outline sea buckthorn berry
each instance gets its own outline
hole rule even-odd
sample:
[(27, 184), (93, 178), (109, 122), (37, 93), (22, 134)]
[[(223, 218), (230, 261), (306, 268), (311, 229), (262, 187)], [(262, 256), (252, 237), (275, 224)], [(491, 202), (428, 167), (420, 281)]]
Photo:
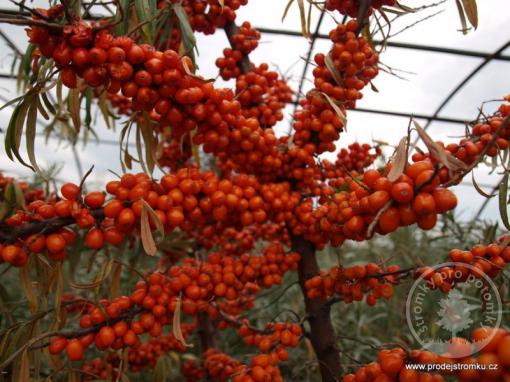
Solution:
[(85, 196), (84, 201), (87, 206), (91, 208), (98, 208), (102, 206), (104, 202), (105, 198), (105, 196), (103, 192), (90, 192)]
[(72, 183), (65, 183), (61, 188), (61, 192), (64, 197), (69, 200), (73, 200), (77, 199), (80, 190), (78, 186)]
[(49, 352), (54, 355), (57, 354), (61, 353), (66, 347), (67, 343), (67, 339), (64, 337), (54, 337), (50, 342), (49, 348)]
[(84, 355), (84, 351), (83, 346), (79, 340), (77, 339), (72, 339), (67, 342), (66, 349), (66, 353), (69, 360), (74, 361), (78, 361), (82, 359)]

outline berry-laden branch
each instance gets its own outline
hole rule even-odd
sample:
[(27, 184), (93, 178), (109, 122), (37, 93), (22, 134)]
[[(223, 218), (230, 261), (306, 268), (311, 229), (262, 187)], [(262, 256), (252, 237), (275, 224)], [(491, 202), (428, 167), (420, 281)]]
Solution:
[[(5, 224), (0, 224), (0, 242), (5, 243), (13, 243), (23, 237), (29, 236), (34, 234), (47, 235), (58, 231), (62, 228), (76, 223), (76, 219), (72, 216), (63, 218), (58, 217), (30, 223), (18, 227)], [(98, 221), (104, 220), (104, 213), (102, 208), (90, 210), (90, 214)]]
[[(92, 333), (97, 333), (102, 328), (108, 325), (112, 325), (120, 321), (131, 318), (142, 311), (142, 308), (138, 307), (139, 308), (132, 309), (126, 312), (117, 318), (111, 319), (100, 324), (87, 328), (71, 331), (57, 331), (47, 332), (32, 338), (9, 356), (5, 361), (0, 364), (0, 372), (1, 372), (19, 357), (24, 351), (29, 350), (35, 347), (37, 343), (47, 338), (55, 337), (61, 339), (65, 339), (82, 337)], [(66, 345), (66, 341), (61, 341), (64, 347)], [(50, 345), (49, 343), (44, 346)]]

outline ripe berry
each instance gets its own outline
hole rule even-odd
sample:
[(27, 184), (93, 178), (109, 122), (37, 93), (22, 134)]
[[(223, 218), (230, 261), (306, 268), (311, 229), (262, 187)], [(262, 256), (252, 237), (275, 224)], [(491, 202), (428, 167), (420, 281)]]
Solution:
[(82, 359), (84, 354), (84, 351), (82, 343), (77, 339), (72, 339), (67, 343), (66, 348), (66, 353), (70, 361), (78, 361)]

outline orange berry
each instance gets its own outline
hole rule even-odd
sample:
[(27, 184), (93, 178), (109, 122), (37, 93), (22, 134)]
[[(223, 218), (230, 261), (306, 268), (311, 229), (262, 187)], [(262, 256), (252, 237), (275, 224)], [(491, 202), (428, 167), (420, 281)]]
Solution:
[(61, 188), (61, 192), (64, 197), (69, 200), (76, 200), (78, 196), (80, 190), (78, 186), (76, 184), (70, 183), (65, 183)]
[(105, 196), (103, 192), (90, 192), (85, 196), (84, 201), (87, 206), (91, 208), (98, 208), (102, 206), (104, 202), (105, 198)]
[(77, 339), (72, 339), (67, 343), (66, 348), (66, 353), (70, 361), (78, 361), (82, 359), (84, 354), (84, 351), (82, 343)]

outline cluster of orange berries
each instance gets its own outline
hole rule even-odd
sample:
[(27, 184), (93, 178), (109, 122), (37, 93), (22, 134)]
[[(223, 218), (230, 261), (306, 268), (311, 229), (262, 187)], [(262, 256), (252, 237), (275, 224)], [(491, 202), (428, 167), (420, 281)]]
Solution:
[[(74, 223), (82, 229), (89, 229), (85, 237), (85, 242), (88, 247), (95, 249), (101, 248), (105, 240), (113, 244), (119, 244), (123, 238), (122, 234), (114, 227), (107, 227), (108, 221), (103, 222), (105, 231), (95, 227), (96, 219), (91, 210), (96, 210), (102, 207), (106, 196), (101, 192), (90, 192), (81, 200), (80, 188), (76, 185), (71, 183), (66, 183), (61, 188), (63, 198), (57, 201), (53, 198), (46, 200), (35, 200), (28, 205), (26, 210), (19, 210), (4, 221), (8, 226), (22, 228), (27, 224), (47, 221), (60, 218), (73, 218), (68, 224)], [(24, 266), (28, 260), (27, 253), (40, 253), (47, 251), (48, 257), (56, 261), (64, 260), (67, 256), (66, 248), (74, 242), (76, 234), (73, 230), (67, 227), (61, 227), (47, 234), (39, 233), (32, 234), (13, 244), (0, 245), (0, 252), (3, 260), (16, 266)]]
[(245, 55), (247, 55), (257, 48), (260, 37), (260, 32), (254, 29), (249, 22), (245, 21), (241, 25), (238, 32), (231, 38), (233, 42), (236, 50), (241, 51)]
[[(368, 144), (362, 144), (355, 142), (346, 148), (342, 148), (338, 154), (335, 162), (333, 163), (326, 159), (321, 160), (321, 171), (322, 181), (334, 188), (338, 191), (346, 188), (351, 181), (360, 177), (367, 168), (380, 156), (382, 151), (379, 147), (373, 147)], [(323, 195), (323, 183), (318, 189), (318, 196)]]
[(243, 290), (250, 284), (255, 284), (265, 288), (269, 288), (280, 283), (283, 275), (287, 271), (296, 270), (300, 255), (294, 252), (285, 255), (283, 245), (274, 241), (264, 249), (261, 255), (251, 255), (244, 253), (239, 256), (229, 256), (221, 252), (210, 253), (206, 262), (198, 262), (193, 259), (185, 259), (182, 264), (169, 268), (170, 284), (174, 293), (183, 292), (183, 307), (189, 306), (190, 314), (195, 313), (196, 309), (203, 310), (211, 298), (219, 299), (223, 298), (229, 301), (235, 301)]
[(388, 299), (393, 296), (393, 285), (399, 284), (398, 274), (400, 267), (396, 265), (391, 265), (384, 269), (380, 266), (374, 263), (370, 263), (365, 265), (361, 265), (344, 268), (337, 266), (333, 267), (327, 272), (323, 271), (319, 274), (305, 281), (305, 285), (307, 292), (307, 297), (311, 299), (316, 298), (324, 299), (330, 296), (341, 296), (343, 302), (348, 303), (355, 301), (361, 301), (366, 294), (366, 303), (371, 306), (375, 305), (378, 299), (383, 298)]
[(203, 355), (204, 359), (204, 367), (207, 371), (209, 376), (214, 380), (219, 382), (223, 382), (229, 380), (233, 374), (239, 371), (241, 364), (239, 361), (216, 349), (210, 348), (205, 351)]
[[(363, 37), (357, 37), (355, 33), (358, 27), (358, 21), (351, 20), (345, 24), (340, 24), (334, 29), (330, 31), (329, 36), (333, 43), (333, 47), (326, 56), (320, 53), (315, 56), (316, 67), (313, 71), (315, 88), (320, 91), (325, 93), (337, 102), (344, 103), (347, 108), (355, 108), (355, 101), (363, 97), (361, 91), (378, 73), (378, 55), (371, 47), (367, 40)], [(328, 67), (326, 61), (330, 61), (333, 67)]]
[(90, 345), (94, 344), (98, 350), (105, 350), (109, 348), (116, 350), (128, 346), (133, 346), (139, 342), (138, 335), (149, 331), (151, 335), (156, 336), (161, 333), (161, 328), (160, 324), (156, 325), (153, 317), (146, 314), (141, 316), (139, 321), (132, 321), (130, 325), (122, 318), (134, 312), (130, 309), (136, 301), (132, 297), (122, 296), (111, 301), (105, 300), (100, 300), (101, 308), (89, 303), (87, 308), (80, 318), (79, 323), (81, 329), (89, 329), (94, 328), (98, 330), (94, 331), (89, 331), (85, 334), (68, 340), (66, 337), (54, 337), (51, 341), (49, 347), (50, 354), (58, 354), (65, 350), (68, 358), (73, 361), (82, 360), (85, 351)]
[(93, 359), (84, 362), (80, 369), (84, 373), (82, 377), (82, 381), (93, 381), (98, 379), (103, 380), (115, 380), (119, 375), (120, 359), (117, 354), (109, 353), (103, 358), (97, 357)]
[[(120, 181), (113, 181), (107, 184), (107, 191), (116, 197), (104, 205), (104, 213), (106, 217), (115, 219), (115, 225), (124, 230), (134, 227), (141, 215), (142, 201), (136, 199), (144, 199), (154, 210), (162, 224), (170, 231), (177, 227), (185, 231), (191, 231), (201, 227), (204, 237), (211, 237), (219, 229), (237, 224), (244, 226), (264, 222), (274, 215), (290, 213), (299, 200), (297, 193), (292, 199), (282, 184), (260, 186), (255, 177), (241, 174), (230, 179), (219, 180), (212, 171), (200, 172), (197, 168), (181, 168), (174, 174), (163, 175), (160, 182), (149, 181), (144, 173), (138, 175), (124, 174)], [(281, 197), (286, 196), (288, 203), (284, 204), (274, 197), (277, 189)], [(123, 207), (123, 201), (132, 201), (131, 207)], [(268, 198), (270, 191), (273, 199)]]
[(510, 264), (510, 248), (502, 246), (501, 242), (488, 245), (478, 244), (474, 246), (469, 250), (452, 249), (449, 254), (450, 261), (456, 264), (439, 268), (422, 267), (416, 271), (416, 277), (420, 276), (427, 280), (427, 284), (430, 288), (437, 289), (447, 292), (458, 283), (466, 281), (470, 276), (478, 278), (486, 276), (492, 278), (497, 277), (502, 271), (508, 262)]
[[(55, 41), (50, 49), (44, 46), (48, 43), (48, 32), (42, 28), (34, 27), (29, 30), (30, 41), (38, 46), (45, 57), (53, 58), (60, 71), (62, 82), (67, 86), (72, 88), (77, 86), (77, 77), (83, 78), (86, 84), (94, 88), (104, 86), (109, 94), (121, 94), (128, 99), (122, 99), (123, 103), (131, 102), (130, 107), (133, 111), (148, 111), (151, 119), (161, 127), (171, 126), (176, 140), (198, 127), (198, 133), (213, 133), (225, 140), (218, 143), (215, 152), (225, 150), (228, 145), (229, 126), (235, 122), (241, 111), (232, 91), (223, 89), (215, 89), (213, 85), (189, 73), (193, 65), (188, 57), (181, 57), (174, 50), (158, 51), (148, 44), (137, 45), (130, 37), (115, 37), (105, 30), (100, 31), (94, 37), (91, 26), (80, 22), (70, 29), (71, 33), (53, 37), (49, 40)], [(85, 33), (85, 37), (78, 38), (74, 32), (80, 25), (79, 33)]]
[[(304, 234), (306, 238), (321, 246), (328, 242), (334, 245), (341, 245), (346, 238), (356, 240), (367, 240), (368, 229), (377, 217), (374, 229), (370, 234), (375, 232), (385, 234), (395, 231), (399, 226), (406, 226), (417, 223), (420, 228), (426, 230), (433, 228), (437, 221), (437, 214), (442, 214), (456, 207), (457, 201), (456, 197), (450, 190), (439, 187), (440, 177), (436, 175), (431, 161), (427, 159), (409, 165), (398, 179), (393, 182), (376, 170), (367, 170), (359, 179), (355, 179), (347, 183), (350, 191), (342, 191), (335, 193), (332, 188), (323, 187), (323, 191), (329, 190), (329, 201), (314, 208), (312, 199), (308, 199), (302, 202), (296, 210), (297, 219), (290, 222), (291, 230), (296, 234)], [(392, 167), (388, 166), (386, 171)]]
[[(93, 343), (98, 350), (118, 349), (128, 346), (134, 348), (132, 364), (136, 368), (135, 361), (148, 353), (148, 349), (161, 349), (166, 346), (180, 347), (169, 337), (162, 342), (152, 341), (148, 345), (139, 347), (139, 335), (146, 333), (161, 340), (162, 327), (169, 324), (177, 305), (178, 298), (182, 294), (182, 309), (186, 314), (194, 315), (201, 311), (207, 311), (211, 317), (218, 317), (217, 310), (209, 303), (213, 299), (218, 300), (225, 299), (228, 304), (217, 304), (230, 313), (237, 314), (247, 306), (240, 306), (235, 310), (236, 301), (246, 289), (250, 290), (252, 285), (268, 288), (281, 282), (282, 275), (287, 271), (296, 269), (299, 256), (295, 253), (285, 254), (283, 245), (277, 242), (269, 244), (261, 256), (251, 256), (246, 253), (238, 257), (230, 256), (218, 252), (209, 255), (206, 262), (188, 258), (182, 264), (171, 267), (166, 275), (159, 273), (152, 273), (148, 278), (148, 282), (142, 281), (137, 283), (134, 291), (129, 297), (123, 296), (110, 301), (102, 299), (100, 307), (89, 304), (80, 319), (80, 327), (85, 330), (93, 328), (98, 329), (85, 335), (69, 340), (64, 337), (56, 337), (51, 341), (50, 352), (55, 355), (65, 350), (70, 361), (82, 359), (85, 349)], [(126, 317), (131, 317), (138, 314), (138, 318), (127, 321)], [(147, 358), (144, 362), (136, 363), (153, 362)], [(190, 326), (188, 332), (194, 327)]]
[[(354, 18), (358, 17), (359, 7), (359, 0), (326, 0), (326, 9), (330, 11), (337, 11), (342, 14)], [(366, 14), (371, 15), (373, 11), (378, 9), (384, 6), (392, 6), (396, 4), (396, 0), (374, 0), (369, 2), (368, 13)]]
[(286, 322), (281, 322), (277, 323), (267, 323), (263, 331), (259, 332), (252, 330), (245, 322), (240, 326), (238, 330), (239, 335), (247, 346), (257, 346), (262, 353), (270, 353), (275, 352), (278, 357), (281, 361), (286, 361), (288, 358), (288, 353), (285, 347), (296, 347), (302, 334), (302, 329), (300, 325)]
[[(140, 229), (142, 210), (146, 202), (168, 232), (178, 227), (187, 232), (200, 230), (204, 240), (210, 239), (227, 227), (242, 227), (264, 223), (269, 220), (281, 224), (292, 217), (292, 212), (300, 200), (298, 193), (290, 193), (290, 185), (286, 183), (260, 184), (255, 177), (241, 174), (229, 179), (219, 180), (212, 171), (202, 172), (195, 168), (181, 168), (174, 174), (168, 174), (162, 177), (160, 182), (150, 180), (146, 174), (124, 174), (119, 181), (112, 181), (107, 184), (106, 191), (115, 197), (105, 202), (105, 194), (101, 192), (90, 192), (82, 198), (79, 187), (71, 183), (64, 184), (61, 189), (63, 200), (47, 202), (38, 200), (28, 204), (28, 211), (20, 210), (4, 221), (11, 226), (22, 228), (30, 223), (47, 221), (60, 218), (71, 219), (67, 222), (63, 220), (63, 225), (77, 224), (77, 226), (88, 231), (85, 237), (85, 244), (92, 249), (100, 249), (107, 243), (117, 245), (121, 243), (126, 233), (136, 233)], [(6, 243), (2, 250), (2, 257), (8, 262), (23, 265), (27, 262), (27, 252), (41, 253), (47, 249), (49, 257), (59, 261), (66, 257), (65, 247), (71, 244), (75, 238), (75, 233), (67, 228), (60, 228), (54, 232), (47, 234), (35, 234), (23, 238), (25, 245), (21, 242), (10, 244)], [(151, 217), (148, 222), (154, 230), (156, 224), (155, 218)]]
[[(152, 338), (146, 343), (139, 342), (129, 348), (126, 359), (127, 365), (131, 371), (137, 372), (145, 368), (154, 368), (159, 358), (163, 355), (170, 351), (174, 351), (182, 353), (186, 347), (172, 334)], [(81, 370), (88, 374), (84, 376), (84, 381), (95, 380), (91, 375), (94, 375), (105, 381), (109, 376), (114, 378), (119, 375), (120, 358), (117, 353), (107, 353), (103, 359), (98, 357), (83, 363)], [(192, 330), (197, 326), (193, 323), (189, 324), (184, 323), (181, 327), (184, 340), (188, 338)]]
[(223, 54), (225, 55), (216, 60), (216, 65), (220, 70), (220, 74), (223, 79), (226, 80), (239, 77), (241, 73), (240, 62), (251, 52), (257, 48), (260, 37), (260, 33), (256, 30), (252, 28), (250, 22), (243, 22), (236, 34), (232, 36), (232, 41), (233, 47), (224, 49)]
[(206, 377), (207, 374), (205, 369), (199, 365), (197, 361), (189, 359), (185, 359), (183, 363), (181, 368), (181, 372), (186, 382), (194, 382), (199, 381)]
[(223, 80), (227, 81), (231, 79), (236, 78), (241, 74), (241, 69), (239, 65), (243, 58), (242, 52), (238, 50), (234, 50), (230, 48), (225, 48), (223, 51), (223, 56), (216, 59), (216, 65), (219, 69), (219, 73)]
[(256, 118), (259, 122), (261, 126), (268, 127), (274, 126), (277, 122), (283, 119), (282, 111), (286, 104), (292, 100), (292, 91), (285, 81), (280, 79), (277, 72), (268, 70), (268, 64), (261, 64), (250, 72), (237, 76), (236, 85), (236, 97), (241, 103), (243, 115), (247, 118)]
[[(133, 372), (137, 372), (145, 368), (154, 368), (159, 358), (163, 355), (171, 351), (175, 351), (180, 353), (184, 352), (186, 348), (182, 342), (175, 338), (174, 334), (170, 334), (166, 335), (162, 335), (151, 339), (148, 342), (139, 344), (129, 348), (127, 358), (130, 368)], [(184, 340), (187, 340), (192, 331), (196, 328), (196, 323), (191, 323), (187, 324), (185, 323), (180, 325)]]
[(179, 142), (171, 138), (169, 142), (162, 142), (161, 153), (158, 158), (158, 164), (162, 167), (167, 168), (171, 171), (176, 171), (187, 163), (192, 156), (191, 140), (190, 140), (189, 136), (183, 136), (180, 142)]
[[(46, 251), (49, 258), (56, 261), (63, 261), (67, 256), (66, 248), (73, 244), (76, 238), (76, 233), (71, 229), (67, 227), (62, 227), (56, 231), (47, 235), (41, 234), (32, 234), (12, 244), (0, 244), (0, 260), (17, 267), (21, 267), (27, 265), (29, 253), (41, 253)], [(27, 212), (21, 210), (4, 221), (9, 225), (15, 227), (33, 222), (37, 222), (55, 217), (53, 205), (44, 203), (41, 199), (33, 202), (28, 205)]]
[[(453, 143), (446, 145), (442, 142), (436, 142), (443, 147), (447, 153), (451, 154), (466, 164), (471, 164), (476, 161), (485, 150), (488, 157), (494, 157), (509, 147), (510, 135), (510, 123), (503, 121), (509, 112), (508, 105), (502, 104), (499, 110), (499, 115), (497, 114), (486, 121), (475, 124), (472, 129), (470, 135), (460, 140), (459, 143)], [(447, 182), (451, 177), (451, 175), (444, 166), (439, 172), (441, 182)], [(430, 154), (416, 153), (413, 156), (413, 160), (420, 161), (431, 156)], [(435, 163), (437, 163), (437, 158), (429, 158)]]
[(286, 347), (296, 347), (302, 334), (302, 329), (300, 325), (285, 322), (273, 323), (268, 323), (264, 330), (259, 330), (250, 328), (247, 322), (243, 321), (238, 330), (238, 334), (242, 338), (246, 345), (258, 347), (262, 353), (252, 358), (250, 367), (215, 349), (208, 349), (204, 354), (204, 366), (208, 371), (210, 376), (217, 381), (223, 381), (230, 380), (240, 382), (278, 382), (283, 380), (277, 365), (283, 361), (287, 361), (289, 356)]
[(315, 89), (311, 90), (304, 99), (300, 102), (301, 108), (295, 115), (294, 130), (295, 128), (294, 143), (304, 151), (299, 153), (302, 158), (295, 158), (302, 162), (313, 165), (312, 154), (335, 150), (335, 144), (343, 127), (343, 121), (331, 103), (335, 103), (340, 111), (344, 116), (346, 108), (354, 108), (356, 100), (362, 97), (360, 90), (378, 74), (378, 56), (372, 49), (364, 37), (357, 37), (355, 34), (358, 24), (354, 19), (345, 24), (341, 24), (335, 29), (330, 32), (330, 38), (333, 42), (333, 48), (325, 55), (321, 53), (315, 56), (315, 61), (317, 65), (313, 71)]
[(333, 178), (341, 176), (346, 173), (354, 171), (361, 173), (368, 167), (383, 153), (379, 147), (374, 147), (368, 144), (362, 144), (355, 142), (348, 146), (348, 148), (342, 148), (337, 155), (337, 158), (334, 165), (326, 161), (322, 162), (325, 172), (337, 169), (341, 173), (334, 176), (328, 176), (328, 178)]
[[(248, 3), (248, 0), (225, 0), (220, 3), (216, 0), (186, 0), (182, 1), (178, 0), (172, 0), (172, 2), (177, 3), (181, 2), (188, 16), (192, 30), (207, 34), (213, 34), (217, 28), (221, 28), (225, 26), (226, 23), (234, 21), (236, 17), (236, 10)], [(158, 5), (162, 8), (166, 2), (162, 0)]]
[[(425, 350), (407, 352), (400, 348), (379, 351), (378, 362), (371, 363), (358, 369), (355, 374), (348, 374), (343, 378), (343, 382), (434, 382), (444, 382), (446, 377), (453, 377), (460, 382), (492, 381), (505, 382), (510, 380), (510, 333), (506, 330), (487, 327), (482, 327), (474, 330), (471, 335), (471, 341), (459, 338), (455, 338), (450, 341), (447, 353), (439, 355)], [(441, 370), (437, 373), (432, 373), (405, 368), (407, 364), (419, 365), (433, 365)], [(478, 364), (481, 368), (473, 367)], [(478, 353), (475, 355), (465, 355)]]
[(218, 350), (210, 348), (204, 354), (204, 367), (213, 380), (220, 382), (224, 382), (230, 380), (234, 382), (283, 382), (283, 378), (277, 365), (279, 361), (278, 357), (274, 355), (260, 354), (251, 359), (250, 366), (243, 364), (237, 360)]
[(231, 254), (240, 254), (254, 249), (258, 239), (268, 242), (278, 241), (290, 248), (290, 237), (284, 223), (276, 223), (268, 222), (261, 224), (255, 224), (251, 226), (245, 227), (241, 230), (237, 230), (231, 227), (225, 229), (222, 233), (222, 235), (214, 236), (209, 239), (198, 238), (202, 247), (209, 249), (215, 246), (221, 251)]
[(30, 187), (28, 183), (21, 181), (16, 180), (12, 177), (6, 176), (0, 171), (0, 195), (6, 195), (6, 190), (9, 184), (15, 184), (23, 194), (23, 199), (25, 203), (29, 203), (36, 200), (44, 199), (45, 195), (44, 190), (38, 187)]

